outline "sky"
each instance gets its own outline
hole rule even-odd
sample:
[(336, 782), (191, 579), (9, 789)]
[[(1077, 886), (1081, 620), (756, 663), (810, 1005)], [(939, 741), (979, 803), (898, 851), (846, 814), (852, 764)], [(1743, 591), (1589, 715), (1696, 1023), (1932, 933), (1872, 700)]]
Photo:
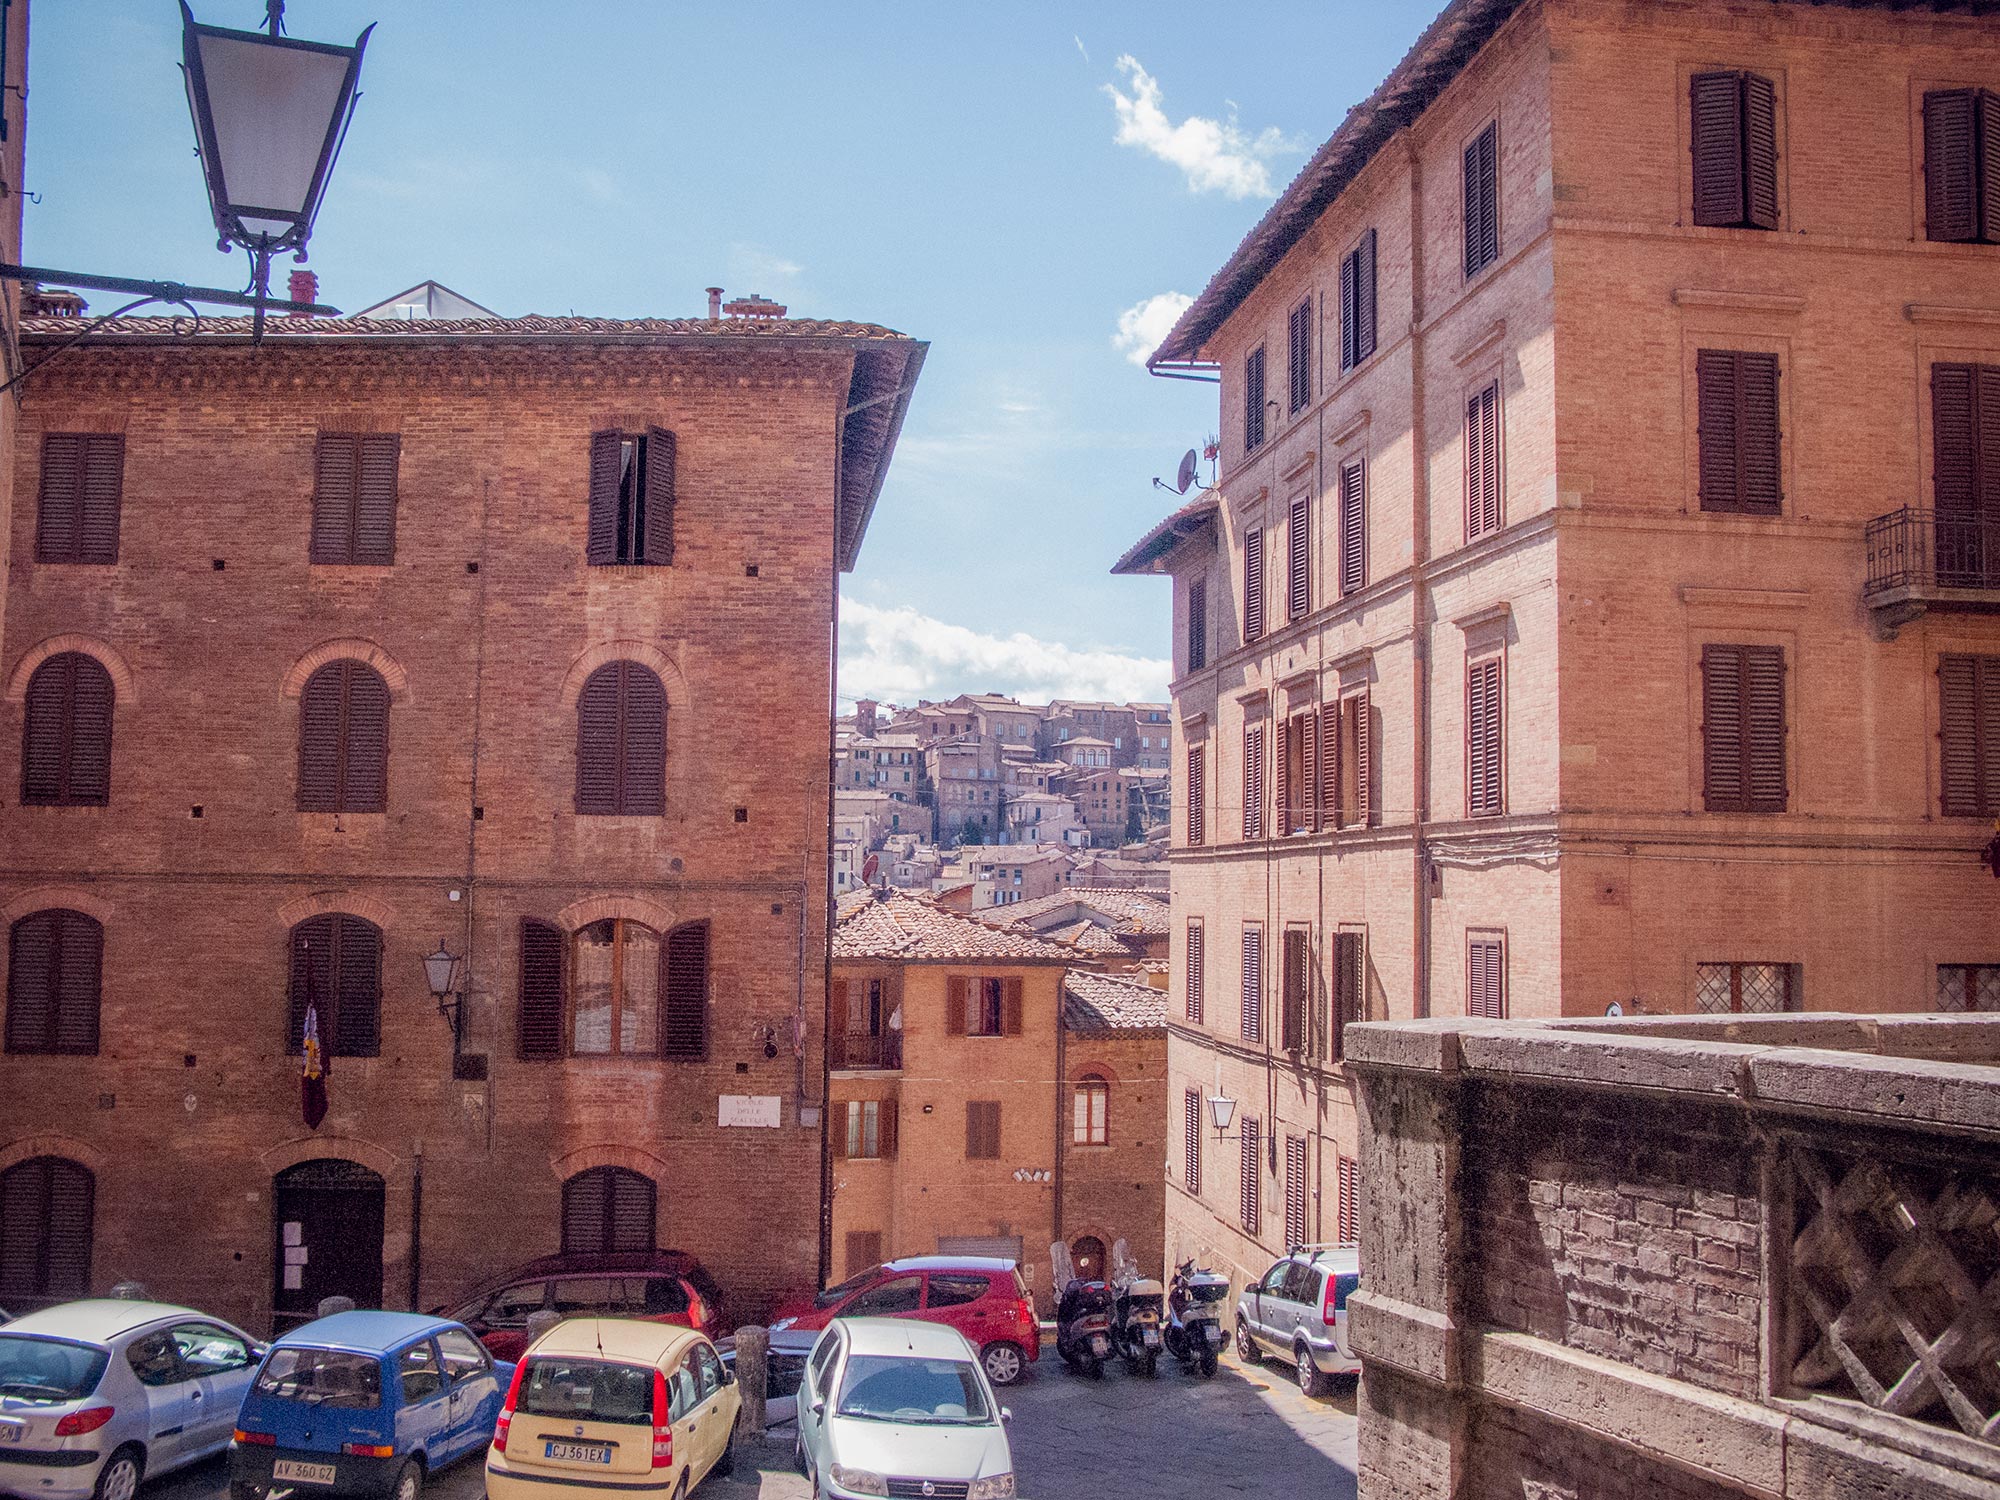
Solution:
[[(348, 43), (372, 21), (358, 108), (309, 247), (323, 300), (351, 311), (430, 277), (505, 315), (699, 316), (708, 285), (775, 298), (797, 316), (873, 321), (929, 341), (931, 350), (859, 562), (842, 586), (840, 693), (902, 703), (988, 689), (1022, 696), (1165, 700), (1171, 599), (1161, 578), (1112, 578), (1108, 567), (1178, 499), (1152, 485), (1217, 428), (1216, 387), (1149, 377), (1142, 360), (1324, 138), (1405, 52), (1434, 8), (1373, 0), (1270, 0), (1244, 25), (1210, 3), (644, 3), (640, 0), (290, 0), (286, 27), (301, 38)], [(24, 262), (96, 273), (238, 287), (248, 268), (216, 252), (179, 71), (179, 12), (172, 0), (35, 0), (30, 51)], [(251, 29), (262, 20), (262, 0), (192, 0), (199, 21)]]

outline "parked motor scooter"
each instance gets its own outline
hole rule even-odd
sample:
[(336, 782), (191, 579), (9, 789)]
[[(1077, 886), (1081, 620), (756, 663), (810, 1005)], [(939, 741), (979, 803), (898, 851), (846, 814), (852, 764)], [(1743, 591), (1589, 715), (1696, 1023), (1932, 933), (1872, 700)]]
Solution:
[(1176, 1266), (1169, 1285), (1167, 1300), (1168, 1318), (1163, 1334), (1166, 1348), (1190, 1372), (1198, 1369), (1204, 1378), (1213, 1377), (1226, 1336), (1220, 1319), (1231, 1287), (1228, 1278), (1209, 1270), (1196, 1268), (1192, 1258)]
[(1104, 1362), (1111, 1352), (1110, 1332), (1113, 1295), (1106, 1283), (1077, 1277), (1067, 1247), (1059, 1243), (1051, 1245), (1051, 1266), (1063, 1289), (1057, 1309), (1057, 1352), (1074, 1373), (1101, 1379)]
[(1130, 1256), (1127, 1244), (1122, 1238), (1114, 1245), (1113, 1258), (1111, 1341), (1131, 1373), (1154, 1377), (1162, 1342), (1162, 1323), (1165, 1289), (1158, 1280), (1144, 1276)]

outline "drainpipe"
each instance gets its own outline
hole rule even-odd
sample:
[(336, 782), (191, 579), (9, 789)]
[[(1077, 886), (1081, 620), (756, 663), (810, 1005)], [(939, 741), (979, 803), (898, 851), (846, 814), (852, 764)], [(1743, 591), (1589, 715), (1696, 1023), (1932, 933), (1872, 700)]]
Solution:
[(422, 1311), (420, 1298), (422, 1247), (423, 1149), (421, 1140), (414, 1143), (410, 1231), (408, 1297), (410, 1312)]
[(1424, 571), (1429, 559), (1430, 488), (1426, 446), (1421, 436), (1425, 407), (1423, 322), (1424, 254), (1421, 163), (1407, 125), (1401, 135), (1410, 175), (1410, 236), (1412, 267), (1411, 365), (1412, 407), (1418, 425), (1412, 476), (1412, 645), (1415, 707), (1412, 728), (1412, 753), (1415, 782), (1412, 814), (1413, 910), (1415, 945), (1413, 1012), (1418, 1019), (1431, 1015), (1432, 963), (1430, 869), (1425, 836), (1431, 769), (1432, 664), (1429, 622), (1431, 595)]

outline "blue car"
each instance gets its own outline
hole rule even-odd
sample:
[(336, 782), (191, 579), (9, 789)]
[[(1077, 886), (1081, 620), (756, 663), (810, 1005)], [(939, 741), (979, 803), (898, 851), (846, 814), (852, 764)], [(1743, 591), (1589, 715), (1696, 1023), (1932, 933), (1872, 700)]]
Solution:
[(415, 1499), (427, 1475), (460, 1458), (485, 1451), (515, 1367), (494, 1360), (465, 1325), (433, 1316), (383, 1311), (350, 1311), (309, 1322), (276, 1341), (265, 1355), (236, 1420), (230, 1451), (232, 1500), (263, 1500), (272, 1495)]

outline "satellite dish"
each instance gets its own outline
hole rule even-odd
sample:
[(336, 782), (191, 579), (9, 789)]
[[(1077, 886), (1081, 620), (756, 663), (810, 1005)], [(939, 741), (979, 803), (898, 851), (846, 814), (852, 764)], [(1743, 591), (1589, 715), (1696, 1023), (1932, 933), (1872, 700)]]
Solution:
[(1190, 448), (1184, 455), (1177, 472), (1177, 491), (1184, 495), (1196, 477), (1198, 460), (1196, 450)]

